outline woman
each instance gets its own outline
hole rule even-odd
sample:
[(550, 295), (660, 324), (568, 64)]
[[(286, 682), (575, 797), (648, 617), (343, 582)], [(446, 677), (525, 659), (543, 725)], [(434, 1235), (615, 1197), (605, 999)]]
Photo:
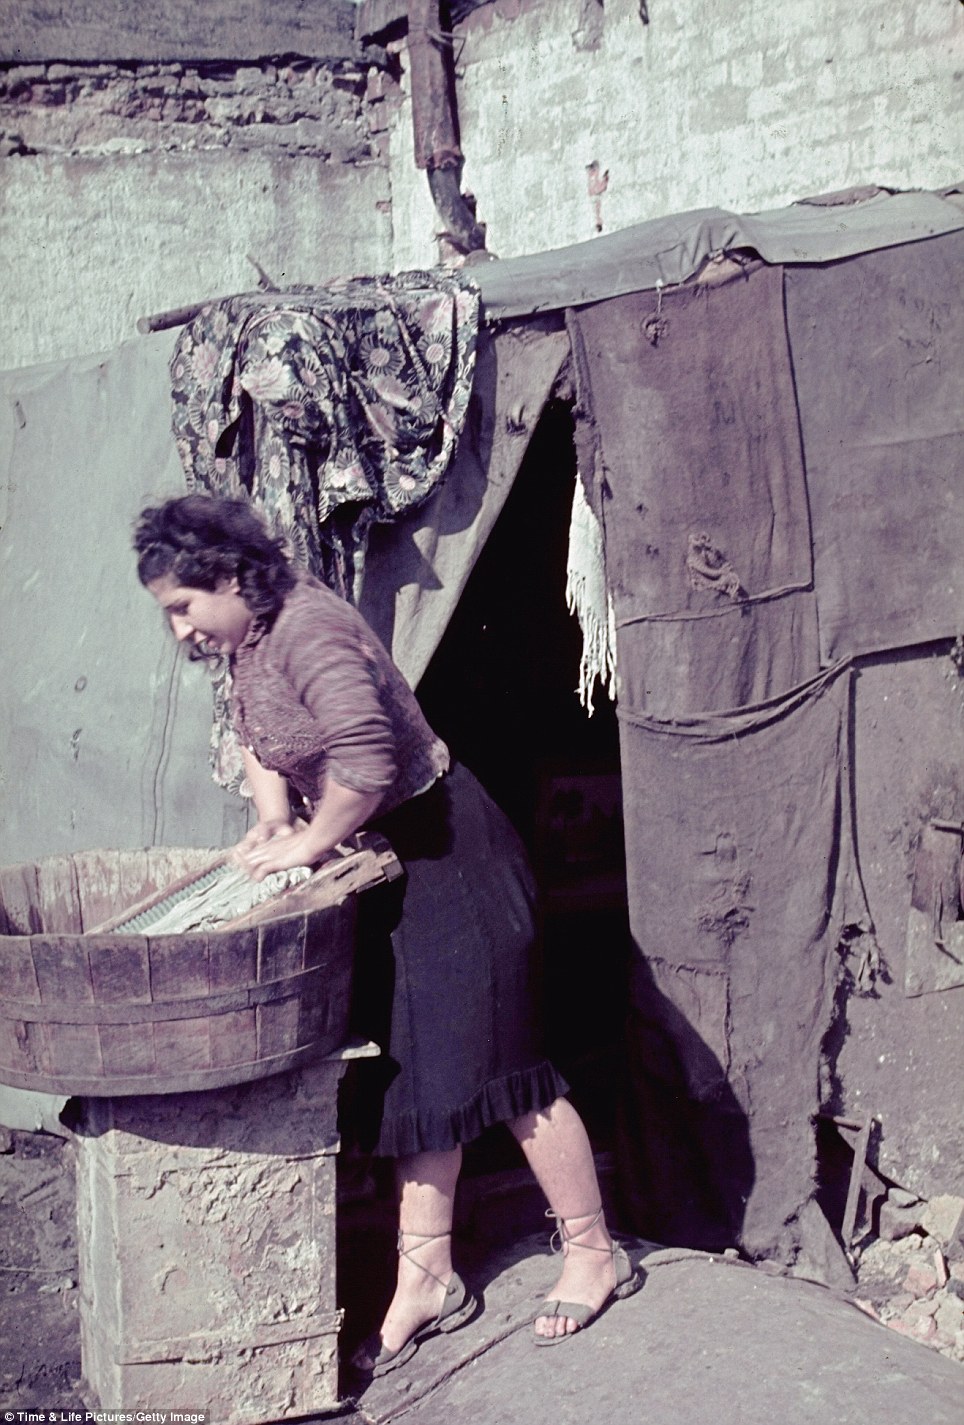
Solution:
[[(368, 1150), (395, 1158), (399, 1196), (399, 1256), (396, 1290), (380, 1331), (355, 1357), (356, 1368), (375, 1377), (407, 1361), (425, 1336), (464, 1324), (477, 1305), (451, 1265), (451, 1228), (462, 1145), (495, 1121), (508, 1123), (552, 1207), (563, 1257), (561, 1276), (534, 1321), (537, 1345), (557, 1344), (588, 1324), (612, 1299), (630, 1295), (641, 1282), (607, 1232), (588, 1138), (561, 1080), (537, 1048), (530, 979), (533, 887), (521, 844), (507, 821), (464, 768), (449, 765), (448, 750), (429, 728), (409, 687), (359, 613), (311, 577), (296, 571), (249, 504), (204, 495), (187, 495), (143, 511), (134, 537), (140, 579), (164, 610), (176, 639), (191, 645), (192, 656), (226, 659), (232, 675), (232, 709), (258, 820), (234, 852), (252, 877), (322, 861), (343, 839), (365, 825), (384, 830), (406, 869), (386, 903), (369, 912), (381, 891), (363, 896), (356, 974), (361, 1029), (382, 1045), (381, 1080), (369, 1103), (356, 1105), (356, 1132)], [(293, 815), (290, 792), (298, 794), (303, 821)]]

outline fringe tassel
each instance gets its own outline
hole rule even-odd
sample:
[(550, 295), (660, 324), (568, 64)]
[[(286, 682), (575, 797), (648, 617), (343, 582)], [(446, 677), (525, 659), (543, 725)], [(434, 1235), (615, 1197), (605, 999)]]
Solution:
[(586, 499), (581, 479), (577, 478), (571, 515), (567, 567), (566, 596), (567, 609), (577, 617), (583, 637), (583, 647), (579, 671), (578, 697), (591, 717), (596, 682), (600, 682), (612, 701), (616, 699), (615, 617), (611, 599), (606, 586), (602, 529)]

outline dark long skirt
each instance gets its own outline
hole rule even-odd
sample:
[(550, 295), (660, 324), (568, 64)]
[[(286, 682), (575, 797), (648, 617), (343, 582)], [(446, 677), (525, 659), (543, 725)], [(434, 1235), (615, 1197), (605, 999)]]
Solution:
[(352, 1021), (353, 1032), (380, 1044), (381, 1058), (356, 1064), (342, 1099), (342, 1130), (347, 1139), (376, 1154), (394, 1157), (450, 1148), (473, 1139), (489, 1126), (550, 1105), (568, 1086), (542, 1054), (540, 993), (536, 960), (535, 887), (525, 851), (513, 827), (467, 769), (457, 766), (429, 790), (373, 823), (389, 840), (405, 869), (404, 878), (364, 893), (360, 899)]

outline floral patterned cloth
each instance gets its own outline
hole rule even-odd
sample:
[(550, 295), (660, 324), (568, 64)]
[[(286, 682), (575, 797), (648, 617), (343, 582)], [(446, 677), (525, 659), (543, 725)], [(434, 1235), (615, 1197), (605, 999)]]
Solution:
[(289, 544), (293, 558), (351, 601), (359, 580), (369, 524), (388, 521), (425, 500), (444, 475), (463, 425), (473, 380), (479, 305), (478, 289), (463, 271), (449, 270), (339, 281), (322, 288), (296, 288), (286, 292), (244, 294), (208, 304), (180, 336), (171, 363), (175, 439), (190, 485), (226, 495), (248, 494)]
[[(338, 281), (323, 288), (297, 287), (285, 292), (243, 294), (207, 304), (180, 336), (171, 361), (174, 437), (190, 486), (222, 495), (250, 497), (288, 546), (292, 559), (351, 602), (356, 602), (370, 524), (390, 521), (423, 502), (441, 482), (464, 424), (473, 379), (479, 311), (479, 290), (464, 271), (448, 270)], [(231, 724), (229, 678), (226, 670), (215, 679), (211, 752), (215, 778), (223, 786), (239, 788), (243, 775), (239, 746)]]

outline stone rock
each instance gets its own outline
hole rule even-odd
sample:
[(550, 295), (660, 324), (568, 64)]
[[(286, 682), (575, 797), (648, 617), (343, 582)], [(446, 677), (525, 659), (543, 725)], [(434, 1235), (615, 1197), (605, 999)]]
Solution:
[(935, 1291), (938, 1285), (937, 1276), (932, 1266), (915, 1261), (909, 1268), (903, 1283), (904, 1290), (911, 1292), (916, 1298), (924, 1297)]
[(909, 1191), (899, 1187), (893, 1186), (888, 1189), (888, 1201), (898, 1208), (906, 1208), (914, 1206), (920, 1203), (920, 1197)]
[(879, 1215), (878, 1229), (880, 1238), (889, 1242), (901, 1240), (913, 1233), (919, 1225), (919, 1214), (913, 1206), (900, 1207), (888, 1197), (881, 1203)]
[(919, 1250), (923, 1245), (923, 1239), (919, 1232), (915, 1231), (906, 1237), (901, 1239), (893, 1244), (895, 1250), (905, 1253), (910, 1253)]
[(921, 1215), (921, 1226), (945, 1248), (955, 1245), (964, 1248), (964, 1198), (955, 1195), (945, 1194), (933, 1197), (927, 1203)]
[(938, 1331), (951, 1342), (955, 1341), (957, 1333), (964, 1330), (964, 1302), (954, 1298), (945, 1296), (938, 1304), (934, 1317)]

